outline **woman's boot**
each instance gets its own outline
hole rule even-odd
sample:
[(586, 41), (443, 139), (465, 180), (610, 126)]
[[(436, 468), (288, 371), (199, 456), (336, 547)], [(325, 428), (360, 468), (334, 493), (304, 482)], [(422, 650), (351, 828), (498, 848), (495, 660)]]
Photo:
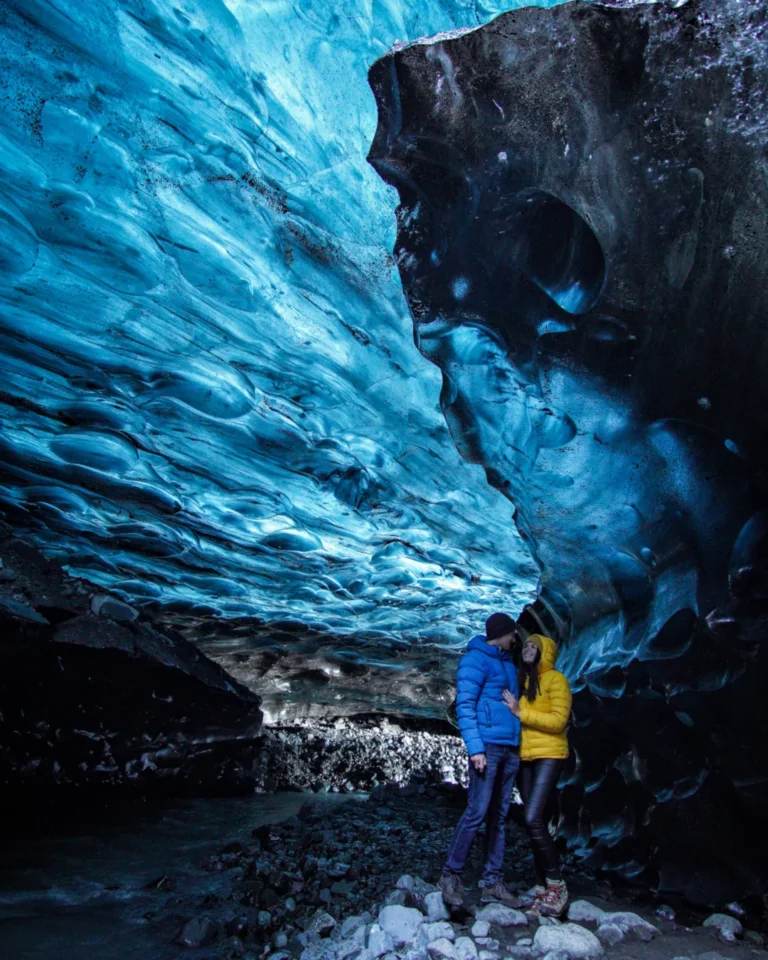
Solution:
[(559, 918), (565, 913), (569, 902), (569, 897), (565, 880), (554, 880), (547, 878), (547, 890), (536, 900), (535, 908), (540, 916)]

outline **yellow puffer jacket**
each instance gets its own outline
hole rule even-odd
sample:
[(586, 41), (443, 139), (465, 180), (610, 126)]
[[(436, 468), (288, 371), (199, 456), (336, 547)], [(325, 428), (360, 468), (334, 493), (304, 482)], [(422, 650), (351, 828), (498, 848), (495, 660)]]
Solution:
[(569, 684), (565, 676), (554, 668), (557, 657), (557, 647), (553, 640), (543, 635), (533, 634), (528, 638), (541, 650), (541, 658), (538, 665), (540, 691), (532, 703), (525, 695), (520, 697), (520, 718), (522, 726), (520, 753), (521, 760), (550, 759), (565, 759), (569, 754), (567, 731), (571, 710), (572, 697)]

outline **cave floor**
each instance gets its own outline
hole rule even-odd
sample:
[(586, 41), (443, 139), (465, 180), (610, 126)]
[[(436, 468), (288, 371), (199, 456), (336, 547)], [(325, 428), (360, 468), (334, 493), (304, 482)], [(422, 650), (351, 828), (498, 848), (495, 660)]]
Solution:
[[(0, 956), (14, 960), (79, 960), (86, 957), (156, 960), (187, 955), (204, 960), (235, 957), (254, 960), (279, 947), (284, 960), (300, 956), (303, 947), (296, 936), (319, 910), (327, 910), (337, 921), (369, 911), (374, 917), (403, 873), (434, 882), (460, 808), (457, 795), (429, 793), (382, 803), (365, 802), (365, 795), (279, 793), (247, 798), (190, 800), (159, 803), (91, 818), (88, 823), (41, 832), (19, 830), (0, 852)], [(566, 861), (566, 873), (573, 899), (587, 898), (606, 911), (632, 910), (657, 926), (661, 934), (648, 943), (628, 940), (606, 949), (607, 957), (619, 960), (669, 960), (680, 957), (714, 960), (714, 954), (736, 960), (751, 960), (766, 953), (752, 941), (724, 945), (700, 925), (707, 913), (676, 905), (678, 922), (660, 919), (654, 912), (658, 903), (648, 893), (613, 887)], [(507, 876), (512, 885), (523, 890), (530, 882), (530, 859), (524, 833), (515, 822), (508, 829)], [(457, 935), (468, 935), (480, 894), (475, 885), (480, 866), (477, 848), (467, 869), (468, 911), (450, 918)], [(175, 942), (186, 922), (208, 920), (213, 939), (191, 949)], [(525, 928), (492, 928), (502, 958), (511, 956), (518, 939), (535, 933), (536, 922)], [(239, 919), (241, 937), (231, 935)]]

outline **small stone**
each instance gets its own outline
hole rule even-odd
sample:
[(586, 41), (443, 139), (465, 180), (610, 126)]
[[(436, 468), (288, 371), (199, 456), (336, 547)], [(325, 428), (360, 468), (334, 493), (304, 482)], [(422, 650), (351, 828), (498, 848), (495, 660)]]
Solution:
[(346, 918), (341, 925), (341, 937), (346, 938), (351, 937), (358, 928), (364, 926), (365, 922), (361, 916), (354, 915)]
[(213, 941), (217, 934), (217, 927), (213, 920), (206, 916), (195, 918), (187, 922), (178, 936), (177, 941), (180, 945), (188, 947), (198, 947), (207, 945)]
[(260, 910), (257, 915), (257, 922), (259, 926), (266, 927), (270, 926), (272, 922), (272, 916), (270, 912), (265, 910)]
[(396, 889), (389, 894), (386, 899), (386, 905), (406, 905), (407, 900), (409, 895), (407, 891), (402, 889)]
[(457, 960), (457, 956), (455, 950), (453, 942), (445, 938), (441, 938), (430, 942), (427, 946), (427, 951), (430, 957), (435, 958), (435, 960)]
[(726, 910), (731, 914), (735, 916), (743, 919), (746, 915), (746, 911), (742, 905), (735, 901), (726, 904)]
[(451, 941), (455, 940), (455, 933), (451, 925), (446, 921), (439, 921), (432, 923), (424, 923), (419, 928), (415, 940), (416, 945), (426, 946), (433, 941), (440, 939), (447, 939)]
[(490, 933), (490, 923), (485, 920), (476, 920), (472, 926), (471, 933), (473, 937), (487, 937)]
[(277, 931), (272, 935), (271, 939), (273, 946), (277, 949), (282, 949), (286, 947), (288, 943), (288, 937), (284, 931)]
[(476, 945), (482, 948), (490, 950), (498, 950), (500, 945), (497, 939), (490, 937), (479, 937), (475, 939)]
[(368, 937), (367, 948), (374, 957), (379, 957), (393, 951), (395, 947), (394, 941), (391, 935), (383, 930), (378, 924), (372, 924)]
[(599, 925), (604, 922), (605, 914), (603, 910), (586, 900), (577, 900), (570, 904), (567, 915), (569, 920), (579, 923), (592, 923)]
[(534, 951), (540, 954), (546, 954), (552, 951), (564, 951), (571, 960), (591, 960), (603, 954), (603, 948), (600, 942), (592, 932), (574, 923), (566, 923), (555, 926), (545, 925), (539, 926), (534, 937)]
[(763, 936), (756, 931), (750, 930), (746, 930), (744, 933), (744, 940), (757, 946), (763, 946), (765, 941)]
[(478, 956), (479, 960), (500, 960), (500, 955), (497, 951), (485, 949), (479, 950)]
[(570, 960), (570, 959), (566, 951), (560, 950), (554, 950), (556, 951), (551, 951), (544, 956), (541, 960)]
[(595, 934), (598, 940), (605, 946), (611, 946), (616, 944), (625, 939), (623, 930), (618, 925), (610, 923), (606, 923), (597, 928)]
[(743, 935), (743, 927), (740, 921), (735, 917), (720, 913), (716, 913), (707, 918), (702, 925), (706, 928), (709, 928), (715, 931), (721, 941), (728, 943), (733, 943)]
[(389, 905), (382, 908), (378, 916), (378, 925), (391, 936), (396, 946), (413, 940), (418, 929), (426, 919), (418, 910), (398, 905)]
[(292, 897), (288, 897), (284, 902), (284, 907), (287, 913), (295, 913), (297, 908), (296, 900)]
[(350, 865), (342, 862), (337, 862), (329, 865), (327, 869), (328, 876), (334, 879), (340, 879), (348, 873), (350, 869)]
[(456, 938), (454, 945), (456, 955), (459, 960), (478, 960), (478, 952), (475, 943), (467, 936)]
[(306, 934), (313, 934), (320, 937), (327, 937), (336, 926), (336, 920), (325, 911), (319, 909), (311, 918), (305, 929)]
[(655, 911), (656, 916), (663, 920), (674, 921), (676, 918), (676, 913), (673, 908), (667, 905), (660, 905)]
[(292, 957), (290, 953), (286, 951), (278, 951), (273, 953), (268, 956), (267, 960), (292, 960)]
[(498, 925), (503, 927), (520, 926), (526, 926), (528, 922), (525, 914), (520, 911), (498, 903), (485, 904), (476, 914), (476, 920), (484, 920)]
[(444, 901), (440, 892), (435, 892), (427, 893), (423, 898), (424, 908), (430, 921), (447, 920), (450, 918), (450, 913)]
[(409, 875), (402, 875), (398, 880), (396, 886), (399, 889), (405, 890), (410, 892), (414, 890), (414, 886), (415, 882), (413, 877)]
[(517, 946), (531, 946), (533, 942), (532, 938), (528, 937), (522, 937), (517, 940)]
[(8, 598), (0, 598), (0, 617), (5, 618), (19, 620), (40, 625), (48, 625), (48, 620), (40, 614), (25, 604)]

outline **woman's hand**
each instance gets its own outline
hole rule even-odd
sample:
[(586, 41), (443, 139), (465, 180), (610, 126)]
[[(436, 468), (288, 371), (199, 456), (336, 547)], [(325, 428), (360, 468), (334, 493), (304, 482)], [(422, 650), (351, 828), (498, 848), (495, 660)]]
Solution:
[(520, 709), (518, 699), (508, 690), (504, 690), (502, 694), (504, 702), (514, 716), (520, 718)]

